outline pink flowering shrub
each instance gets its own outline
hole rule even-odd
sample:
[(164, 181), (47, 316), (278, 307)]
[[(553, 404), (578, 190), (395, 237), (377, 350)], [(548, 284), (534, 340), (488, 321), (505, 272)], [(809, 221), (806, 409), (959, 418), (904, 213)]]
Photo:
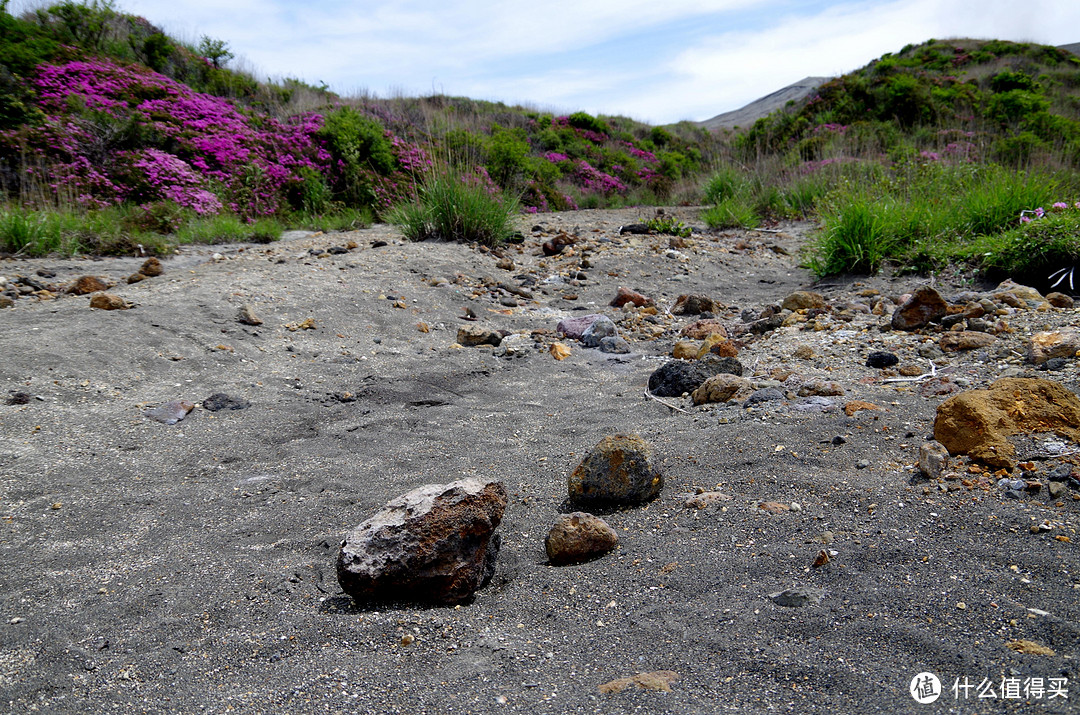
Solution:
[[(87, 198), (88, 205), (169, 199), (200, 214), (220, 212), (224, 207), (246, 218), (269, 215), (281, 210), (288, 185), (300, 181), (299, 170), (307, 166), (323, 173), (328, 168), (329, 154), (313, 137), (321, 125), (321, 116), (309, 115), (288, 123), (240, 109), (228, 100), (198, 92), (145, 68), (97, 59), (40, 67), (33, 81), (39, 105), (48, 117), (44, 124), (0, 132), (0, 155), (29, 156), (35, 163), (49, 167), (49, 187), (55, 190), (65, 187)], [(134, 151), (130, 148), (132, 134), (145, 148)]]
[(605, 195), (617, 194), (625, 194), (628, 190), (627, 186), (618, 179), (591, 166), (588, 162), (580, 160), (575, 171), (575, 183), (587, 192)]

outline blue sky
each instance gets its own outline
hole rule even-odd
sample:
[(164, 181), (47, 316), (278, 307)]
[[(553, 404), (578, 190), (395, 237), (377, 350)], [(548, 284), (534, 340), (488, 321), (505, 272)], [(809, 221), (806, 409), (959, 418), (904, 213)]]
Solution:
[(484, 2), (469, 0), (116, 0), (117, 9), (143, 16), (171, 34), (193, 42), (203, 34), (226, 41), (237, 56), (233, 65), (270, 78), (295, 77), (316, 85), (323, 81), (342, 96), (366, 92), (380, 96), (441, 93), (525, 105), (545, 110), (619, 114), (655, 124), (704, 119), (738, 107), (806, 76), (834, 75), (856, 69), (884, 53), (932, 38), (978, 37), (1060, 44), (1080, 42), (1080, 3), (1075, 0), (885, 0), (850, 1), (772, 0), (548, 0), (544, 2)]

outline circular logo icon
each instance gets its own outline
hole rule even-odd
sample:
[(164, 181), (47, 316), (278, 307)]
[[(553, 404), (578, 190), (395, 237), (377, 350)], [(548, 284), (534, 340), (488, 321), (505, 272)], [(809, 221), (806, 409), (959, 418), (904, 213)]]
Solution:
[(941, 683), (938, 677), (934, 673), (926, 672), (922, 672), (913, 677), (909, 687), (909, 691), (916, 702), (923, 704), (929, 704), (934, 702), (941, 696)]

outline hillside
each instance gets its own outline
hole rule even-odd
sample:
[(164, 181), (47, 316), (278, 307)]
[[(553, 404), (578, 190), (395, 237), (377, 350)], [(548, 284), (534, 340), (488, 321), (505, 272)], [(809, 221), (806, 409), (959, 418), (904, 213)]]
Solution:
[(706, 131), (688, 124), (661, 129), (618, 117), (595, 117), (582, 112), (556, 116), (495, 103), (443, 96), (382, 100), (369, 97), (342, 97), (293, 79), (269, 84), (228, 68), (232, 55), (225, 41), (204, 37), (194, 46), (168, 36), (150, 22), (97, 2), (64, 1), (17, 17), (0, 11), (0, 183), (9, 200), (29, 206), (85, 210), (140, 209), (121, 217), (128, 229), (172, 232), (192, 220), (229, 213), (249, 222), (264, 218), (308, 222), (344, 212), (368, 211), (378, 215), (411, 195), (427, 171), (449, 164), (494, 192), (511, 192), (525, 210), (534, 212), (673, 200), (684, 182), (694, 185), (709, 162), (713, 140)]
[(1080, 58), (1064, 49), (1026, 43), (969, 40), (931, 41), (918, 45), (910, 45), (894, 54), (890, 53), (856, 71), (825, 82), (802, 103), (761, 119), (737, 141), (742, 149), (756, 154), (795, 151), (802, 160), (818, 160), (851, 151), (884, 151), (894, 157), (898, 149), (977, 160), (987, 159), (1014, 165), (1049, 157), (1067, 166), (1080, 166)]

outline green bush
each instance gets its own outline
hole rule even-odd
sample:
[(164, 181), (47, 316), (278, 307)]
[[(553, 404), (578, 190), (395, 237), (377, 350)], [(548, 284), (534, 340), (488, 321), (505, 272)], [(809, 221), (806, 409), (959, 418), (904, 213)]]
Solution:
[(495, 124), (491, 136), (486, 143), (484, 152), (487, 170), (492, 179), (504, 189), (508, 189), (518, 184), (527, 171), (527, 160), (530, 154), (530, 148), (523, 129), (506, 129)]
[(399, 226), (407, 239), (415, 241), (432, 239), (465, 242), (476, 242), (490, 246), (498, 245), (510, 237), (513, 232), (512, 217), (517, 213), (518, 203), (513, 199), (494, 195), (485, 187), (451, 171), (443, 170), (428, 175), (418, 189), (416, 200), (395, 205), (388, 215), (389, 222)]
[(332, 157), (340, 162), (341, 168), (332, 185), (335, 197), (347, 206), (356, 208), (373, 204), (374, 198), (368, 171), (386, 175), (394, 170), (395, 159), (383, 128), (379, 123), (349, 107), (343, 107), (326, 115), (323, 126), (316, 135), (325, 140)]
[(603, 134), (608, 134), (610, 130), (609, 126), (601, 120), (585, 112), (576, 112), (568, 116), (568, 122), (570, 126), (580, 129), (587, 130)]

